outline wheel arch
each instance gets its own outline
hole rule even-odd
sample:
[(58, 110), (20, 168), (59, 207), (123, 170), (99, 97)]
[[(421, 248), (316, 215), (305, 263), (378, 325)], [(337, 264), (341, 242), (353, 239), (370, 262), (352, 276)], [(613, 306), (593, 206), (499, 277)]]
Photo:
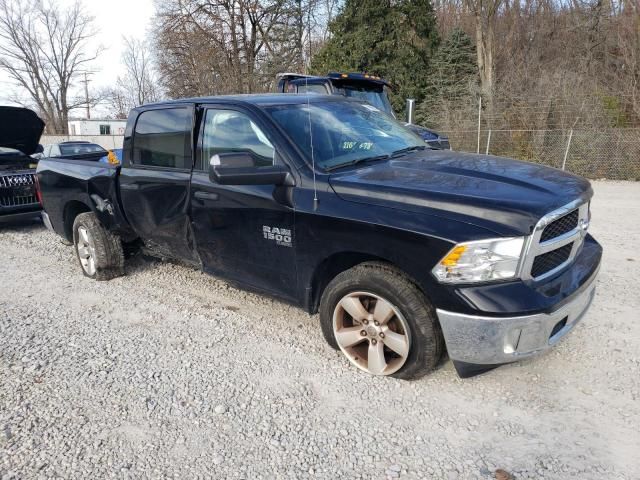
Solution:
[(315, 269), (311, 278), (309, 289), (307, 310), (312, 314), (317, 313), (322, 296), (327, 286), (337, 275), (358, 265), (365, 263), (373, 263), (385, 266), (403, 274), (425, 294), (422, 287), (407, 271), (403, 269), (397, 264), (389, 259), (370, 254), (352, 251), (344, 251), (333, 254), (321, 261)]
[(68, 242), (73, 242), (73, 225), (76, 217), (82, 213), (91, 212), (92, 210), (90, 206), (83, 202), (78, 200), (70, 200), (65, 206), (63, 212), (63, 224), (64, 232), (63, 230), (64, 237)]

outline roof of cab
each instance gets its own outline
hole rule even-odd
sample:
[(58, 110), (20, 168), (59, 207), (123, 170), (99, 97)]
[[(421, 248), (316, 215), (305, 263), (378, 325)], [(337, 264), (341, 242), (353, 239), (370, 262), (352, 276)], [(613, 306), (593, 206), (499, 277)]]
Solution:
[(284, 93), (270, 93), (266, 94), (251, 94), (227, 95), (204, 97), (198, 97), (170, 100), (154, 103), (147, 104), (137, 107), (137, 109), (143, 109), (148, 107), (157, 106), (182, 104), (233, 103), (253, 104), (258, 106), (277, 105), (289, 105), (304, 104), (308, 102), (314, 103), (320, 101), (343, 102), (352, 102), (357, 100), (341, 96), (312, 94), (311, 95)]

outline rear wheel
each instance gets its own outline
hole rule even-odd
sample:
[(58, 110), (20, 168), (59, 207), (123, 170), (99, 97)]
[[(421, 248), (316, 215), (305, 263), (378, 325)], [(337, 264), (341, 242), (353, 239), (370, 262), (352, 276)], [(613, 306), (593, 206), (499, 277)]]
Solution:
[(383, 375), (406, 379), (416, 379), (426, 374), (435, 367), (442, 354), (444, 346), (442, 335), (433, 309), (417, 286), (399, 271), (387, 265), (375, 263), (365, 263), (343, 272), (334, 278), (326, 288), (321, 301), (320, 312), (323, 335), (334, 348), (340, 349), (350, 362), (360, 369), (374, 375)]
[(75, 219), (73, 229), (74, 246), (78, 260), (85, 276), (98, 280), (107, 280), (123, 275), (124, 256), (121, 242), (119, 238), (104, 228), (93, 213), (87, 212), (78, 215)]

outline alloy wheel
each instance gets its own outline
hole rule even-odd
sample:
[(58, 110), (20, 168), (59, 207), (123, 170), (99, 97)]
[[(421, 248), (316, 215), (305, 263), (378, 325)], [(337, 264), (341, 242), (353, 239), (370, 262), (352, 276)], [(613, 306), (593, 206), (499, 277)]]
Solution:
[(92, 237), (89, 232), (84, 226), (80, 226), (77, 231), (78, 238), (76, 247), (82, 268), (88, 276), (93, 276), (96, 271), (96, 255)]
[(367, 292), (353, 292), (343, 297), (336, 305), (333, 316), (333, 326), (335, 338), (341, 350), (350, 361), (359, 368), (374, 375), (389, 375), (399, 370), (407, 360), (411, 344), (410, 331), (407, 323), (398, 309), (389, 301), (375, 294)]

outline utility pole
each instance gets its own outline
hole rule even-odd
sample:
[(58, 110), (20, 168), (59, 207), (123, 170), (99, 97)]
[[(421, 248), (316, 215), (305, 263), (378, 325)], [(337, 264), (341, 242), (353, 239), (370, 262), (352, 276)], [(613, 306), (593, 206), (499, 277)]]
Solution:
[(296, 12), (297, 18), (297, 31), (296, 46), (297, 52), (299, 56), (298, 63), (299, 61), (299, 71), (304, 71), (306, 74), (306, 67), (304, 57), (304, 47), (303, 43), (304, 27), (304, 14), (302, 8), (302, 0), (296, 0), (297, 6)]
[(481, 126), (482, 106), (482, 97), (480, 94), (479, 98), (478, 113), (478, 118), (477, 139), (477, 152), (479, 155), (480, 149)]
[(91, 119), (90, 112), (89, 93), (88, 88), (88, 84), (91, 80), (88, 79), (88, 74), (90, 74), (93, 72), (85, 72), (87, 71), (83, 72), (84, 76), (84, 80), (80, 83), (84, 83), (85, 93), (86, 109), (86, 113), (87, 119)]

